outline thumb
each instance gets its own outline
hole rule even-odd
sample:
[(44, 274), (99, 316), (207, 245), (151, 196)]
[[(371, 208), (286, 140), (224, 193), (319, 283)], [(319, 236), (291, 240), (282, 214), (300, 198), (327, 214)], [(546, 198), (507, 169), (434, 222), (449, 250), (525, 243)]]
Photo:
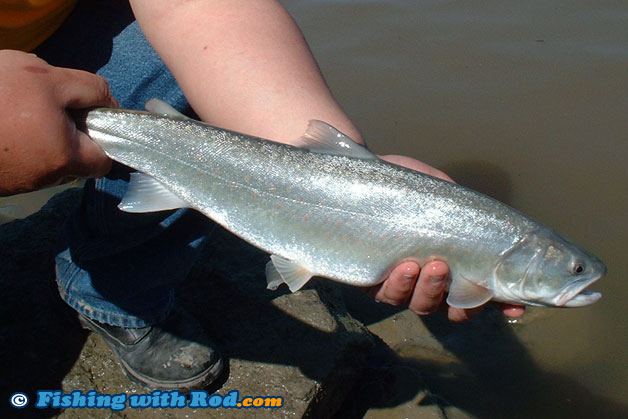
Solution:
[(83, 177), (101, 177), (108, 173), (111, 168), (112, 162), (106, 155), (102, 149), (85, 133), (76, 128), (73, 143), (73, 156), (72, 160), (68, 166), (66, 176)]
[(118, 107), (117, 103), (111, 94), (108, 83), (105, 78), (85, 71), (62, 68), (56, 68), (57, 73), (56, 75), (60, 82), (58, 84), (58, 93), (62, 104), (65, 108), (76, 109), (95, 107)]

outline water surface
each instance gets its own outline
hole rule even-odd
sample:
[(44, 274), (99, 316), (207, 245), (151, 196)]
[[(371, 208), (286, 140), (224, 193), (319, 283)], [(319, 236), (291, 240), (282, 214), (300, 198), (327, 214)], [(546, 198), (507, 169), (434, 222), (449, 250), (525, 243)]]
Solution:
[[(588, 408), (601, 399), (628, 407), (628, 310), (625, 274), (628, 262), (628, 3), (617, 1), (532, 1), (519, 3), (498, 1), (397, 1), (296, 1), (284, 3), (299, 24), (335, 96), (362, 131), (370, 147), (379, 153), (408, 154), (442, 169), (459, 182), (500, 199), (548, 225), (597, 254), (608, 265), (609, 275), (591, 288), (604, 294), (599, 303), (583, 309), (533, 309), (521, 323), (508, 326), (537, 369), (564, 377), (558, 389), (555, 381), (539, 384), (546, 395), (531, 390), (528, 378), (512, 389), (533, 403), (555, 403), (555, 415), (566, 405)], [(495, 363), (518, 363), (517, 355), (503, 354)], [(420, 353), (417, 341), (414, 352), (410, 335), (404, 353)]]

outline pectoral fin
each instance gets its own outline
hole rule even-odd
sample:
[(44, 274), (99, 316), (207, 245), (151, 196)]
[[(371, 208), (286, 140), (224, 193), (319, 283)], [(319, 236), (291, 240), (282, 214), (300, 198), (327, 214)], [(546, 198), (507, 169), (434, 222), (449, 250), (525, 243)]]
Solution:
[(449, 293), (447, 298), (447, 302), (450, 306), (460, 308), (467, 309), (477, 307), (489, 301), (494, 295), (493, 291), (483, 286), (473, 282), (459, 275), (454, 277), (450, 285)]
[(296, 292), (306, 284), (310, 280), (313, 275), (309, 270), (298, 263), (284, 258), (277, 255), (270, 255), (271, 260), (267, 263), (265, 271), (268, 283), (267, 288), (273, 290), (283, 283), (286, 283), (292, 292)]
[(158, 181), (150, 176), (139, 172), (130, 174), (130, 182), (126, 193), (118, 206), (122, 210), (128, 212), (139, 213), (161, 211), (189, 207), (189, 205), (182, 200)]

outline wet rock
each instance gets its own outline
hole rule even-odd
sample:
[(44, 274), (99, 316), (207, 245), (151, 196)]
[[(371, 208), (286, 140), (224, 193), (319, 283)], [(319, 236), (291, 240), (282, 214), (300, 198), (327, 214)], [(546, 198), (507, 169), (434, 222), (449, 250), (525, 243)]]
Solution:
[[(210, 244), (178, 293), (178, 301), (196, 315), (229, 360), (227, 376), (206, 391), (223, 395), (238, 389), (240, 396), (281, 396), (285, 405), (280, 409), (253, 411), (257, 417), (331, 417), (344, 401), (377, 343), (365, 327), (348, 314), (338, 287), (325, 281), (314, 281), (301, 292), (290, 294), (284, 290), (266, 291), (263, 273), (267, 255), (248, 245), (218, 227)], [(31, 405), (22, 410), (11, 409), (4, 401), (1, 408), (12, 417), (22, 414), (32, 417), (85, 417), (86, 412), (79, 409), (58, 410), (33, 408), (36, 391), (42, 389), (61, 389), (66, 393), (74, 390), (132, 394), (150, 392), (126, 380), (109, 348), (100, 338), (81, 329), (72, 310), (68, 309), (54, 292), (54, 257), (60, 242), (63, 222), (81, 197), (81, 190), (70, 190), (57, 195), (39, 212), (25, 219), (0, 226), (0, 285), (3, 291), (0, 295), (1, 398), (6, 401), (13, 392), (22, 391), (31, 397)], [(119, 412), (103, 409), (90, 409), (89, 417), (138, 417), (154, 413), (164, 417), (249, 417), (251, 410), (218, 409), (126, 409)]]
[(340, 413), (345, 416), (374, 419), (395, 418), (433, 418), (466, 419), (474, 416), (452, 404), (439, 393), (434, 391), (434, 377), (450, 376), (455, 377), (461, 374), (469, 374), (455, 355), (448, 351), (425, 324), (424, 319), (405, 309), (375, 302), (352, 287), (343, 287), (343, 296), (348, 308), (349, 313), (368, 327), (369, 331), (382, 340), (384, 344), (377, 346), (376, 351), (363, 371), (363, 375), (341, 408)]

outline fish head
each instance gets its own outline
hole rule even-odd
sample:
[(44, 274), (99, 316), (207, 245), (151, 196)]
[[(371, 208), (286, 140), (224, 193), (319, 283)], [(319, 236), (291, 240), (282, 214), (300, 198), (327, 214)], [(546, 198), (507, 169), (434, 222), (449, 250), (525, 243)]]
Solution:
[(495, 286), (495, 300), (506, 302), (551, 307), (576, 307), (589, 305), (595, 302), (601, 297), (600, 293), (589, 291), (585, 289), (606, 274), (607, 269), (604, 263), (596, 257), (579, 246), (565, 239), (550, 229), (542, 228), (528, 233), (512, 247), (502, 254), (494, 272)]

